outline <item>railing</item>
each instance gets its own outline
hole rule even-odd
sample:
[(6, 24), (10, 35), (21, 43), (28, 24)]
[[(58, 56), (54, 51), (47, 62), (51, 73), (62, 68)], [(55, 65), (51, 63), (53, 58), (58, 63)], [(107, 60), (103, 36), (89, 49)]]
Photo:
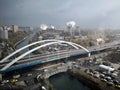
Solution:
[[(59, 59), (63, 57), (66, 58), (70, 56), (70, 55), (75, 54), (80, 52), (80, 50), (74, 50), (76, 51), (72, 50), (74, 51), (69, 51), (69, 53), (66, 51), (61, 54), (60, 53), (62, 52), (57, 52), (56, 55), (52, 56), (52, 55), (47, 54), (44, 56), (45, 55), (41, 56), (38, 55), (39, 59), (37, 59), (37, 61), (47, 62), (52, 60)], [(89, 48), (90, 51), (94, 50), (94, 48), (96, 48), (96, 50), (99, 50), (100, 48), (105, 49), (106, 48), (115, 47), (114, 43), (115, 44), (117, 45), (115, 46), (118, 46), (120, 42), (116, 42), (112, 43), (110, 45), (106, 44), (101, 46), (101, 47), (93, 47)], [(26, 61), (30, 62), (34, 62), (34, 60), (29, 60), (31, 61), (25, 60), (23, 58), (23, 64), (24, 62), (28, 63)], [(6, 64), (7, 62), (3, 63), (0, 65), (1, 66), (7, 65)], [(16, 62), (19, 63), (21, 66), (22, 62), (21, 64), (22, 61), (22, 59), (21, 61)], [(38, 57), (34, 56), (33, 57), (32, 59), (36, 58), (35, 59)], [(40, 59), (43, 57), (45, 59)], [(66, 53), (66, 57), (65, 56)], [(64, 53), (64, 54), (63, 55), (63, 53)], [(67, 55), (68, 55), (68, 56), (67, 57)], [(47, 56), (49, 57), (46, 57)], [(52, 57), (54, 58), (51, 58)], [(44, 61), (42, 61), (42, 60), (43, 60)]]
[(50, 78), (49, 77), (62, 72), (66, 72), (67, 70), (67, 68), (63, 68), (61, 69), (57, 69), (54, 71), (53, 72), (45, 73), (44, 77), (46, 78)]

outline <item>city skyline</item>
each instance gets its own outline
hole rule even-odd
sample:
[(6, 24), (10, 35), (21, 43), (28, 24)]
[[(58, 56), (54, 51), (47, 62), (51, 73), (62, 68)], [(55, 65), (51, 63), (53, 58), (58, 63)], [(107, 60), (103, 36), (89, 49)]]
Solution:
[(21, 26), (29, 26), (38, 27), (42, 24), (46, 24), (49, 25), (51, 24), (57, 27), (64, 27), (66, 26), (66, 22), (71, 21), (71, 20), (76, 22), (76, 25), (80, 26), (82, 28), (106, 28), (119, 29), (120, 27), (119, 23), (120, 21), (119, 17), (120, 15), (120, 11), (119, 13), (120, 7), (120, 1), (110, 0), (90, 0), (92, 1), (87, 0), (81, 1), (83, 0), (75, 0), (77, 1), (69, 0), (52, 0), (51, 2), (47, 0), (0, 0), (0, 13), (1, 11), (0, 20), (0, 25), (13, 25), (13, 24)]

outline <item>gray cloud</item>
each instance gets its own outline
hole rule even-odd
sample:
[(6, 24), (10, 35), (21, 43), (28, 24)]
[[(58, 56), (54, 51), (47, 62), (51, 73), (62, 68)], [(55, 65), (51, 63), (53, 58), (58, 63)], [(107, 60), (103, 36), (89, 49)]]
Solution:
[(120, 23), (119, 15), (120, 17), (120, 1), (118, 0), (0, 0), (0, 25), (10, 25), (15, 24), (25, 26), (40, 26), (40, 24), (44, 23), (48, 25), (51, 24), (55, 25), (56, 26), (62, 26), (67, 24), (65, 23), (72, 20), (76, 21), (78, 26), (85, 28), (100, 28), (98, 27), (107, 28), (120, 28), (119, 21)]

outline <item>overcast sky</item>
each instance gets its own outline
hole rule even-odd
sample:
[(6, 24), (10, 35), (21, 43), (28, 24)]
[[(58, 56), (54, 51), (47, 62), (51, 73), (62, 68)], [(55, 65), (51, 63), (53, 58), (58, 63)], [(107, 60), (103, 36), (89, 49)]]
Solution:
[(71, 20), (76, 22), (77, 25), (83, 28), (120, 28), (120, 0), (0, 0), (0, 25), (12, 25), (14, 24), (22, 26), (40, 26), (41, 24), (45, 24), (49, 25), (51, 24), (55, 26), (60, 26), (62, 27), (66, 25), (66, 22), (71, 21)]

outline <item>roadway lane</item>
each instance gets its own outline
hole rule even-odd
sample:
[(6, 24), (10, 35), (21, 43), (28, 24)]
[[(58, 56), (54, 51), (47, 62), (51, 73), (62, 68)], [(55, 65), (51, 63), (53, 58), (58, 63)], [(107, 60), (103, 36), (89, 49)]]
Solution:
[[(58, 52), (54, 54), (49, 54), (41, 56), (42, 55), (39, 56), (38, 54), (38, 57), (34, 57), (30, 58), (26, 59), (28, 58), (19, 61), (16, 63), (20, 65), (24, 63), (28, 63), (36, 61), (48, 62), (49, 61), (56, 60), (54, 59), (66, 58), (72, 55), (76, 54), (83, 53), (83, 50), (81, 49), (79, 50), (74, 50), (70, 51)], [(96, 46), (88, 48), (88, 50), (91, 51), (89, 52), (102, 50), (115, 47), (119, 47), (120, 41), (118, 42), (115, 41), (115, 42), (104, 44), (105, 45)], [(0, 67), (2, 67), (7, 64), (3, 63), (4, 64), (1, 63)]]

